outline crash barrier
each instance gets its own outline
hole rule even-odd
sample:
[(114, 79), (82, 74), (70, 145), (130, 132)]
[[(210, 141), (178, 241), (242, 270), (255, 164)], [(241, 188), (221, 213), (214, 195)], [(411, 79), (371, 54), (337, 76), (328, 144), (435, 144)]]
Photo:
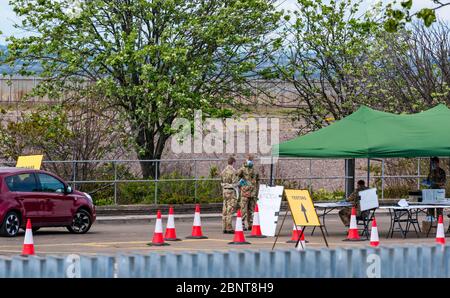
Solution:
[(288, 278), (303, 277), (309, 278), (322, 277), (357, 277), (361, 278), (372, 277), (394, 278), (399, 277), (450, 277), (450, 246), (398, 246), (375, 248), (368, 247), (364, 248), (308, 249), (304, 251), (291, 250), (249, 250), (221, 252), (217, 251), (189, 253), (165, 253), (131, 254), (111, 256), (92, 256), (78, 255), (58, 256), (0, 257), (0, 278), (11, 277), (29, 277), (64, 278), (85, 277), (106, 278), (119, 277), (123, 278), (144, 277), (155, 277), (180, 278), (184, 277), (207, 278), (237, 278), (242, 277), (269, 278), (284, 277)]

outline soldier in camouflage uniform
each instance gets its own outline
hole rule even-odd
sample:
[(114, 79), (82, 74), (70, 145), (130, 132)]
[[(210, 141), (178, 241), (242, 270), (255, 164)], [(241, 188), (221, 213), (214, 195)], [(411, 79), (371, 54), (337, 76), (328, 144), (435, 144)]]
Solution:
[[(434, 157), (430, 159), (431, 163), (431, 167), (430, 172), (427, 179), (430, 184), (430, 189), (445, 189), (446, 179), (446, 174), (444, 170), (439, 166), (439, 159), (438, 157)], [(427, 215), (433, 217), (434, 217), (435, 213), (435, 211), (437, 216), (442, 215), (442, 213), (443, 209), (439, 209), (431, 208), (427, 210)]]
[(259, 179), (259, 175), (253, 166), (253, 156), (249, 155), (246, 161), (242, 167), (238, 170), (237, 175), (240, 180), (239, 182), (241, 190), (241, 197), (240, 206), (242, 214), (243, 228), (244, 230), (251, 229), (252, 225), (253, 218), (253, 214), (257, 199), (257, 195)]
[[(365, 185), (365, 181), (360, 179), (357, 183), (357, 187), (350, 195), (347, 199), (347, 201), (352, 203), (354, 208), (355, 206), (356, 208), (357, 216), (361, 216), (360, 203), (360, 199), (359, 192), (368, 189)], [(350, 224), (351, 212), (352, 208), (351, 207), (348, 207), (344, 208), (339, 211), (339, 215), (343, 223), (347, 228)]]
[(232, 216), (236, 209), (238, 203), (237, 200), (237, 191), (238, 179), (236, 175), (236, 171), (233, 166), (236, 160), (232, 157), (229, 157), (228, 164), (225, 168), (221, 173), (221, 183), (223, 194), (223, 211), (222, 215), (223, 229), (223, 233), (233, 233), (232, 220)]

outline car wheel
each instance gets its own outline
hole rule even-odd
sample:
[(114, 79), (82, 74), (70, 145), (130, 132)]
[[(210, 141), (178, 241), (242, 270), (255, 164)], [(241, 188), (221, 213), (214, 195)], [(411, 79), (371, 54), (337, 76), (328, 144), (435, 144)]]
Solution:
[(0, 234), (3, 236), (12, 237), (16, 236), (20, 228), (20, 220), (19, 215), (15, 212), (12, 211), (7, 213), (0, 228)]
[(72, 223), (71, 225), (66, 228), (72, 233), (79, 234), (83, 234), (89, 231), (90, 228), (92, 224), (92, 222), (90, 214), (86, 211), (81, 209), (77, 211), (73, 218)]

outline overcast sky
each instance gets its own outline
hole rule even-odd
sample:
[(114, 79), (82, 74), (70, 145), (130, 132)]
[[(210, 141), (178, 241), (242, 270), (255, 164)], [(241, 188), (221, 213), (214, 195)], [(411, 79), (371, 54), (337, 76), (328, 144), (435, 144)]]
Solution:
[[(13, 28), (13, 24), (19, 21), (9, 5), (9, 0), (0, 0), (0, 31), (4, 32), (0, 36), (0, 44), (4, 44), (7, 36), (13, 35), (17, 37), (24, 36), (24, 33), (17, 29)], [(432, 1), (430, 0), (413, 0), (413, 11), (422, 8), (422, 7), (433, 6)], [(439, 10), (437, 14), (439, 19), (444, 20), (450, 21), (450, 5), (444, 8)], [(296, 0), (278, 0), (280, 8), (291, 9), (295, 9)], [(363, 9), (369, 9), (372, 4), (377, 2), (377, 0), (365, 0), (363, 5)], [(383, 2), (390, 2), (393, 0), (383, 0)]]

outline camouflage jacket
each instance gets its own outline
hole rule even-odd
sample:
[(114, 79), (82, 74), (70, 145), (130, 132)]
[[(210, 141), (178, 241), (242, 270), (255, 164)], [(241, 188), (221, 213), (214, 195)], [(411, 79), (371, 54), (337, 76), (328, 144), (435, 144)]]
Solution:
[(430, 188), (435, 189), (439, 188), (443, 188), (445, 187), (446, 179), (446, 175), (445, 171), (441, 168), (437, 168), (437, 169), (432, 170), (428, 176), (428, 182), (429, 180), (431, 184)]
[(236, 174), (236, 170), (230, 165), (227, 165), (223, 171), (221, 173), (221, 186), (224, 188), (232, 188), (236, 187), (238, 182), (238, 178)]
[(257, 195), (259, 180), (259, 175), (256, 171), (254, 167), (250, 168), (244, 164), (237, 172), (237, 175), (239, 179), (244, 179), (246, 184), (245, 186), (241, 186), (241, 195), (245, 197), (256, 197)]
[(367, 187), (363, 187), (361, 188), (356, 188), (349, 196), (347, 200), (347, 201), (352, 203), (354, 207), (356, 207), (359, 212), (360, 208), (360, 199), (359, 192), (365, 190), (369, 188)]

